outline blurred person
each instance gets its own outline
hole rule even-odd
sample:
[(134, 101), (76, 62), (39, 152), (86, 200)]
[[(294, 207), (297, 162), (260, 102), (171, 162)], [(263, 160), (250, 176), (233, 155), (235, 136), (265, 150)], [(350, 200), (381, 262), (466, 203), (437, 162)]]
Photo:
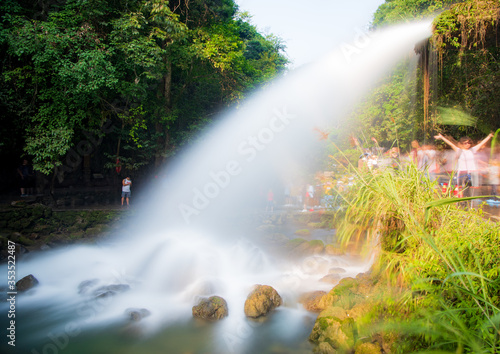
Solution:
[(491, 186), (491, 195), (495, 196), (495, 200), (500, 200), (498, 193), (498, 187), (500, 184), (500, 159), (496, 158), (490, 159), (490, 163), (488, 168), (489, 174), (489, 182)]
[(367, 159), (366, 163), (369, 170), (372, 171), (378, 168), (378, 156), (374, 154), (371, 154)]
[(462, 186), (465, 192), (463, 196), (471, 196), (472, 192), (471, 188), (476, 188), (479, 186), (478, 175), (478, 165), (476, 161), (476, 152), (482, 147), (493, 137), (493, 133), (490, 134), (475, 146), (473, 146), (473, 140), (466, 136), (459, 139), (459, 143), (455, 144), (449, 139), (445, 137), (440, 133), (434, 137), (437, 140), (442, 140), (454, 150), (456, 154), (456, 169), (457, 185)]
[(425, 167), (425, 156), (424, 152), (422, 148), (417, 140), (413, 140), (411, 143), (412, 148), (409, 154), (410, 156), (410, 161), (416, 164), (418, 170), (424, 171)]
[(392, 147), (389, 151), (389, 156), (391, 160), (391, 165), (394, 169), (398, 169), (400, 165), (401, 161), (400, 160), (400, 151), (398, 147)]
[(431, 181), (436, 180), (440, 172), (440, 164), (439, 162), (440, 158), (439, 154), (434, 145), (422, 145), (422, 149), (424, 156), (424, 165), (423, 167), (426, 171)]
[(274, 208), (274, 194), (271, 188), (268, 190), (267, 197), (266, 208), (266, 212), (271, 211), (269, 212), (273, 212)]
[(475, 156), (478, 169), (478, 185), (481, 186), (488, 184), (489, 162), (490, 149), (489, 149), (486, 144), (479, 148)]

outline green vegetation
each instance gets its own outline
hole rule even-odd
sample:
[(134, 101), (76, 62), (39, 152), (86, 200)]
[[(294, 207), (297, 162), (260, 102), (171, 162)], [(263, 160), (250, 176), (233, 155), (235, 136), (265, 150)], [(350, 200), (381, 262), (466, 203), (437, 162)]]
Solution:
[(0, 133), (3, 137), (0, 154), (5, 162), (24, 156), (29, 157), (37, 171), (56, 174), (60, 183), (64, 178), (64, 174), (75, 171), (85, 156), (89, 157), (93, 171), (103, 173), (120, 166), (126, 171), (147, 171), (159, 166), (183, 146), (192, 142), (200, 131), (210, 124), (221, 109), (238, 103), (249, 91), (264, 84), (283, 70), (287, 62), (283, 54), (284, 46), (277, 37), (261, 35), (251, 23), (249, 14), (239, 13), (234, 0), (198, 0), (178, 3), (160, 0), (134, 0), (125, 2), (102, 0), (74, 1), (45, 1), (34, 4), (13, 0), (0, 2), (0, 60), (2, 68), (0, 74)]
[(5, 258), (7, 253), (7, 240), (10, 240), (31, 250), (38, 250), (43, 246), (48, 244), (52, 247), (59, 245), (77, 242), (86, 243), (93, 243), (96, 239), (105, 237), (111, 232), (122, 226), (119, 222), (125, 215), (129, 216), (128, 212), (117, 210), (77, 210), (55, 211), (49, 207), (36, 204), (17, 207), (8, 207), (0, 209), (0, 260)]
[[(397, 143), (402, 150), (409, 149), (411, 140), (423, 142), (433, 141), (433, 136), (440, 132), (457, 138), (467, 135), (474, 139), (479, 139), (498, 128), (500, 68), (500, 48), (498, 40), (498, 26), (500, 22), (500, 3), (496, 0), (474, 1), (389, 0), (379, 7), (374, 16), (372, 27), (376, 29), (387, 25), (434, 16), (432, 38), (416, 45), (415, 50), (419, 57), (405, 60), (392, 70), (352, 112), (349, 118), (350, 124), (334, 129), (332, 135), (336, 144), (348, 155), (353, 146), (352, 137), (356, 137), (365, 146), (374, 146), (370, 138), (375, 137), (381, 147), (389, 148)], [(359, 151), (354, 150), (351, 162)]]
[[(399, 170), (387, 169), (378, 173), (359, 175), (357, 187), (347, 199), (348, 207), (342, 213), (337, 234), (345, 245), (364, 230), (380, 244), (380, 256), (373, 267), (367, 284), (357, 280), (346, 280), (332, 290), (325, 300), (328, 306), (342, 306), (346, 311), (356, 312), (356, 307), (369, 306), (354, 320), (359, 332), (369, 336), (383, 346), (384, 342), (379, 338), (389, 335), (393, 337), (391, 345), (394, 352), (441, 351), (446, 352), (492, 353), (500, 349), (500, 284), (498, 274), (500, 270), (500, 224), (487, 219), (480, 209), (465, 209), (467, 199), (452, 198), (411, 164)], [(326, 341), (328, 330), (315, 327), (314, 338)], [(360, 296), (357, 287), (373, 288), (368, 296)], [(318, 326), (324, 326), (324, 320)]]

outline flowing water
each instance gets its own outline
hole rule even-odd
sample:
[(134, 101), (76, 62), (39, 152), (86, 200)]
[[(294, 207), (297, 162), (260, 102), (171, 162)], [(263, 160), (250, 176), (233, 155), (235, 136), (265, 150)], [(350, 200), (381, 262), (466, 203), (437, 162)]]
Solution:
[[(430, 35), (430, 22), (405, 25), (362, 36), (313, 64), (285, 75), (248, 99), (240, 106), (220, 117), (214, 125), (168, 167), (161, 179), (152, 185), (134, 217), (127, 221), (127, 233), (114, 236), (94, 246), (77, 246), (30, 255), (17, 263), (17, 279), (31, 273), (40, 281), (39, 285), (27, 293), (16, 295), (16, 347), (7, 347), (11, 352), (32, 353), (229, 353), (311, 352), (311, 347), (307, 340), (316, 316), (304, 310), (296, 301), (301, 292), (330, 289), (332, 285), (318, 281), (333, 267), (342, 267), (346, 272), (343, 276), (353, 276), (370, 268), (370, 258), (362, 260), (345, 256), (315, 256), (293, 259), (259, 241), (257, 226), (244, 220), (259, 203), (263, 191), (281, 184), (310, 162), (317, 140), (315, 128), (347, 123), (342, 119), (357, 101), (402, 58), (411, 54), (416, 43)], [(284, 304), (262, 322), (245, 319), (243, 304), (254, 283), (272, 285), (283, 298)], [(217, 294), (227, 300), (230, 316), (216, 323), (206, 323), (192, 319), (191, 310), (199, 298)], [(131, 288), (114, 296), (96, 298), (93, 294), (97, 287), (118, 284)], [(129, 322), (126, 311), (131, 308), (146, 308), (150, 315), (137, 322)], [(1, 304), (0, 311), (6, 321), (9, 304)]]

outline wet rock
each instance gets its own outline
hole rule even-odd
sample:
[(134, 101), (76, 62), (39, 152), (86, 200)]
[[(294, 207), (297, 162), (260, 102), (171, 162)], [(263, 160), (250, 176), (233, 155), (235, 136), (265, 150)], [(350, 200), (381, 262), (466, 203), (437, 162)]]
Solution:
[(40, 250), (45, 251), (49, 250), (52, 248), (46, 244), (42, 244), (40, 247)]
[(228, 309), (227, 302), (222, 298), (218, 296), (212, 296), (207, 299), (202, 299), (197, 306), (193, 306), (192, 311), (193, 317), (200, 318), (208, 320), (219, 320), (223, 318), (228, 316)]
[(295, 234), (301, 236), (306, 236), (306, 237), (311, 235), (311, 233), (309, 229), (300, 229), (295, 231)]
[(25, 207), (26, 207), (27, 204), (26, 201), (22, 200), (16, 200), (11, 202), (11, 206), (20, 208)]
[(116, 295), (120, 293), (122, 293), (129, 290), (130, 286), (126, 284), (111, 284), (113, 285), (108, 285), (100, 287), (93, 292), (93, 295), (97, 298), (102, 298)]
[(326, 254), (330, 255), (334, 255), (336, 256), (340, 255), (344, 255), (344, 250), (343, 252), (340, 248), (333, 246), (335, 245), (329, 244), (327, 245), (326, 245), (324, 250)]
[(79, 294), (83, 294), (88, 293), (91, 288), (95, 286), (99, 282), (98, 279), (93, 279), (89, 280), (86, 280), (81, 282), (78, 286), (78, 292)]
[(344, 309), (337, 307), (333, 307), (325, 310), (319, 314), (309, 338), (309, 340), (321, 346), (321, 343), (327, 343), (334, 349), (341, 352), (351, 352), (354, 347), (354, 329), (355, 327), (353, 319), (348, 316)]
[(327, 294), (325, 291), (315, 291), (313, 292), (309, 292), (302, 295), (299, 299), (299, 303), (301, 303), (307, 311), (316, 312), (320, 312), (325, 309), (323, 302), (321, 301), (323, 297)]
[(324, 249), (324, 243), (320, 240), (315, 240), (309, 241), (302, 239), (295, 239), (288, 242), (287, 247), (291, 250), (290, 252), (291, 256), (299, 257), (303, 256), (316, 255), (323, 253)]
[(363, 343), (356, 347), (355, 354), (381, 354), (382, 350), (379, 344), (377, 343)]
[(325, 342), (321, 342), (318, 346), (318, 348), (315, 352), (323, 354), (337, 354), (338, 352), (337, 350), (333, 349), (333, 348), (329, 343)]
[(31, 274), (30, 274), (20, 279), (16, 284), (16, 288), (18, 292), (23, 292), (28, 290), (36, 286), (40, 282)]
[(256, 318), (263, 316), (267, 314), (274, 309), (282, 304), (282, 299), (275, 289), (270, 286), (266, 285), (256, 285), (253, 290), (248, 296), (245, 302), (244, 307), (244, 312), (247, 317)]
[(329, 269), (329, 274), (341, 274), (346, 273), (346, 270), (342, 268), (336, 267)]
[(135, 322), (139, 321), (144, 318), (149, 316), (151, 313), (150, 311), (144, 308), (130, 308), (125, 310), (126, 315), (130, 320)]
[(336, 284), (340, 281), (341, 277), (339, 274), (329, 274), (320, 279), (321, 282), (324, 282), (332, 284)]

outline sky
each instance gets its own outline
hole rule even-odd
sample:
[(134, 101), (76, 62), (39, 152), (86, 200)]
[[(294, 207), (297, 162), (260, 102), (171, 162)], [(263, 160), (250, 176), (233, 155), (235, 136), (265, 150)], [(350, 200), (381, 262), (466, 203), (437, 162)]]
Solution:
[(316, 60), (344, 43), (352, 43), (357, 33), (366, 31), (373, 18), (374, 12), (385, 0), (258, 0), (236, 0), (240, 11), (248, 11), (252, 17), (250, 22), (257, 27), (261, 34), (273, 34), (281, 38), (287, 47), (286, 54), (292, 62), (290, 68), (296, 68)]

